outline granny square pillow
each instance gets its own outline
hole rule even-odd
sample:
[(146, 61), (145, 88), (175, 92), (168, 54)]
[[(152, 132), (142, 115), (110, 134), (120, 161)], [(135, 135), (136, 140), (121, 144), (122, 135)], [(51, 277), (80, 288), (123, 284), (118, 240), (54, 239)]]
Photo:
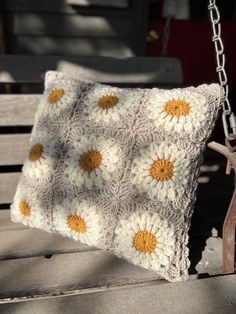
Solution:
[(189, 261), (188, 256), (188, 233), (195, 200), (199, 173), (207, 140), (211, 133), (221, 105), (222, 91), (218, 84), (205, 85), (180, 89), (165, 90), (156, 88), (148, 89), (133, 89), (113, 87), (81, 79), (74, 79), (62, 73), (50, 71), (46, 74), (44, 94), (41, 98), (36, 115), (29, 148), (24, 164), (20, 180), (11, 209), (11, 220), (33, 227), (60, 234), (110, 252), (134, 264), (150, 270), (170, 281), (186, 280), (188, 276)]

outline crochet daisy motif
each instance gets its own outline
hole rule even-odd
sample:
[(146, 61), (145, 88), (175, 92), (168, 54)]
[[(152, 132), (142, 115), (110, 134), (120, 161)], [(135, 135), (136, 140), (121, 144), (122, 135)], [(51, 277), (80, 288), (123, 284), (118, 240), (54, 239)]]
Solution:
[(14, 202), (11, 206), (11, 219), (15, 222), (21, 223), (25, 225), (28, 225), (32, 227), (42, 228), (45, 220), (44, 214), (40, 202), (37, 197), (30, 192), (25, 189), (19, 189), (18, 187), (16, 194), (14, 198)]
[(93, 90), (89, 92), (85, 100), (85, 106), (84, 111), (85, 115), (87, 115), (89, 119), (98, 122), (102, 122), (106, 123), (113, 122), (117, 122), (130, 111), (132, 111), (132, 95), (128, 90), (124, 93), (121, 89), (117, 88), (96, 86)]
[(131, 170), (131, 181), (141, 194), (145, 193), (150, 199), (162, 200), (167, 199), (173, 200), (184, 192), (189, 172), (189, 161), (186, 151), (180, 149), (177, 145), (164, 142), (160, 144), (151, 143), (148, 147), (140, 151), (140, 154), (134, 159)]
[(161, 93), (154, 88), (150, 93), (150, 97), (147, 103), (147, 112), (149, 117), (157, 128), (162, 127), (168, 131), (175, 131), (179, 133), (184, 132), (188, 133), (195, 132), (201, 129), (206, 121), (208, 108), (206, 105), (207, 101), (203, 95), (188, 91), (181, 90), (163, 91)]
[(39, 133), (34, 137), (32, 139), (30, 148), (22, 170), (25, 175), (31, 177), (41, 177), (53, 170), (55, 153), (56, 151), (56, 140), (47, 134), (45, 133)]
[(58, 115), (64, 110), (71, 107), (76, 101), (78, 98), (79, 93), (75, 83), (73, 82), (70, 83), (61, 81), (60, 84), (55, 84), (50, 86), (46, 89), (44, 94), (40, 102), (39, 109), (41, 116), (49, 116), (53, 117)]
[(114, 139), (105, 139), (99, 136), (92, 136), (88, 137), (84, 136), (81, 137), (79, 142), (74, 143), (74, 148), (68, 151), (68, 156), (65, 161), (66, 167), (65, 173), (68, 177), (69, 181), (76, 184), (78, 186), (84, 186), (87, 188), (91, 188), (96, 187), (101, 188), (105, 183), (107, 181), (111, 180), (113, 172), (117, 169), (119, 160), (120, 147), (115, 141)]
[(116, 252), (122, 255), (136, 265), (138, 265), (148, 269), (152, 269), (156, 271), (160, 271), (169, 267), (172, 258), (174, 254), (175, 246), (174, 228), (170, 225), (166, 219), (162, 219), (157, 213), (149, 214), (146, 212), (141, 213), (139, 212), (134, 212), (126, 219), (121, 219), (115, 231), (114, 247)]
[(57, 205), (54, 210), (53, 214), (54, 224), (56, 231), (66, 236), (71, 237), (84, 243), (90, 245), (97, 245), (99, 242), (102, 234), (103, 226), (103, 221), (102, 214), (96, 206), (90, 204), (86, 201), (79, 201), (75, 199), (73, 201), (65, 200), (61, 205)]

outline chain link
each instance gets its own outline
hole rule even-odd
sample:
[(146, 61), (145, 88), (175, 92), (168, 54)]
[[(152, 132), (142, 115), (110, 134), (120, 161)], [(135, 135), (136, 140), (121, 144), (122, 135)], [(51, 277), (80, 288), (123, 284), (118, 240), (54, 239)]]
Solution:
[[(218, 8), (216, 4), (216, 0), (209, 0), (208, 10), (209, 10), (213, 33), (212, 39), (215, 47), (217, 67), (216, 68), (221, 86), (223, 90), (222, 107), (223, 109), (222, 118), (224, 130), (225, 135), (228, 140), (233, 140), (229, 133), (229, 128), (233, 129), (233, 133), (236, 133), (236, 119), (231, 109), (230, 103), (228, 97), (229, 90), (227, 76), (225, 69), (225, 61), (224, 46), (222, 41), (221, 34), (220, 14)], [(229, 119), (229, 125), (227, 119)]]

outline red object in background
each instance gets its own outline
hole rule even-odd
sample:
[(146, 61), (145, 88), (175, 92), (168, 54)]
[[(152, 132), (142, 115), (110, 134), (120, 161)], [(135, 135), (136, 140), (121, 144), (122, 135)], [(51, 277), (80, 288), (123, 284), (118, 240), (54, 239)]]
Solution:
[[(212, 31), (210, 22), (206, 21), (181, 21), (172, 19), (170, 22), (170, 34), (168, 43), (166, 56), (171, 57), (176, 57), (181, 60), (183, 69), (183, 86), (191, 85), (195, 85), (212, 82), (218, 82), (218, 77), (216, 73), (216, 63), (214, 45), (212, 41)], [(236, 23), (235, 22), (222, 22), (222, 36), (225, 48), (226, 60), (226, 70), (231, 87), (236, 87), (236, 41), (234, 40), (236, 31)], [(156, 22), (151, 22), (150, 29), (155, 30), (159, 36), (158, 40), (148, 44), (147, 54), (150, 56), (160, 56), (162, 48), (163, 32), (166, 21), (162, 19)]]

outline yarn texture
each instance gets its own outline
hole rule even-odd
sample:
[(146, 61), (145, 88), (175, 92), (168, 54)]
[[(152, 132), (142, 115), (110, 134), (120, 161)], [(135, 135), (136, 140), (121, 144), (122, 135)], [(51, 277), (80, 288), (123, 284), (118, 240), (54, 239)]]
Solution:
[(207, 140), (212, 132), (221, 105), (222, 91), (218, 84), (205, 85), (167, 90), (155, 88), (147, 89), (133, 89), (113, 87), (81, 79), (76, 79), (59, 72), (50, 71), (46, 73), (44, 93), (40, 100), (31, 137), (30, 144), (10, 213), (12, 221), (72, 238), (77, 241), (108, 251), (138, 266), (154, 271), (157, 279), (161, 277), (171, 281), (187, 280), (190, 263), (188, 257), (188, 232), (194, 207), (199, 173)]

